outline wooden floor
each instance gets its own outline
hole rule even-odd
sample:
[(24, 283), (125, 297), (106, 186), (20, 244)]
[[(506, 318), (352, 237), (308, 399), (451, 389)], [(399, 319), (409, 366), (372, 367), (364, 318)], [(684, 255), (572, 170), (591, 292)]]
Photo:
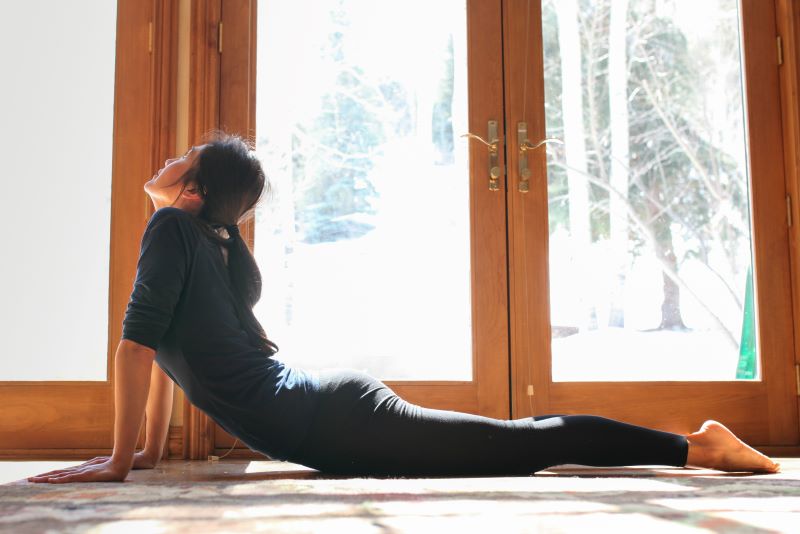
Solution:
[(566, 465), (530, 476), (459, 478), (351, 478), (327, 476), (303, 466), (283, 462), (238, 460), (162, 462), (155, 470), (133, 470), (124, 483), (60, 484), (33, 484), (26, 481), (27, 476), (81, 462), (0, 461), (0, 532), (220, 532), (416, 532), (534, 532), (538, 531), (633, 532), (800, 532), (800, 458), (780, 458), (784, 471), (773, 475), (731, 474), (709, 470), (651, 467), (600, 469)]

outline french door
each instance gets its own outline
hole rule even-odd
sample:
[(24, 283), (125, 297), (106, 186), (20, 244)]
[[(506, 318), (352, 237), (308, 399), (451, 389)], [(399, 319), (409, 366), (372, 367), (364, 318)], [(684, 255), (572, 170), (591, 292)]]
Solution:
[[(4, 121), (2, 186), (9, 198), (7, 220), (18, 222), (17, 231), (11, 233), (0, 274), (3, 356), (0, 362), (0, 458), (84, 458), (109, 453), (113, 446), (114, 402), (114, 353), (120, 338), (122, 320), (134, 280), (140, 239), (153, 207), (141, 187), (166, 156), (174, 154), (174, 140), (166, 133), (169, 122), (163, 108), (169, 101), (170, 77), (161, 77), (161, 67), (170, 72), (167, 36), (171, 10), (163, 3), (122, 0), (73, 3), (15, 2), (3, 7), (6, 19), (12, 23), (0, 39), (0, 55), (9, 78), (0, 91)], [(166, 126), (160, 134), (153, 124)]]
[[(515, 416), (546, 413), (592, 413), (676, 432), (692, 432), (707, 418), (718, 419), (754, 445), (786, 446), (799, 444), (789, 247), (782, 145), (774, 3), (749, 0), (708, 3), (673, 2), (548, 0), (506, 1), (506, 111), (514, 148), (508, 150), (509, 212), (513, 403)], [(547, 149), (523, 150), (525, 134), (534, 142), (548, 138)], [(520, 193), (525, 165), (531, 168), (529, 193)]]
[[(773, 9), (757, 9), (754, 0), (720, 2), (719, 31), (695, 36), (682, 2), (542, 0), (457, 0), (433, 3), (320, 2), (221, 0), (219, 9), (220, 31), (210, 41), (219, 52), (219, 127), (252, 138), (273, 187), (245, 231), (263, 274), (264, 288), (256, 313), (285, 363), (307, 369), (350, 367), (370, 372), (410, 402), (505, 419), (550, 413), (592, 413), (677, 432), (692, 432), (705, 418), (718, 418), (756, 446), (798, 444), (789, 260)], [(681, 99), (653, 82), (665, 77), (678, 85), (701, 65), (741, 91), (721, 103), (687, 84)], [(212, 423), (215, 451), (227, 450), (234, 440)], [(691, 45), (714, 49), (702, 65), (690, 64)], [(717, 138), (732, 124), (740, 134)], [(717, 121), (701, 122), (704, 111)]]
[[(502, 132), (501, 2), (495, 1), (469, 3), (459, 0), (435, 4), (376, 4), (368, 2), (260, 2), (254, 24), (254, 2), (222, 2), (223, 50), (221, 56), (220, 127), (252, 136), (273, 188), (256, 214), (251, 242), (264, 279), (264, 290), (254, 312), (281, 349), (276, 358), (305, 369), (344, 367), (360, 369), (382, 379), (400, 395), (414, 402), (508, 418), (508, 332), (504, 189), (499, 172), (503, 162), (500, 149), (492, 156), (483, 144), (460, 135), (477, 130), (485, 140), (487, 123), (494, 121), (494, 137)], [(425, 30), (407, 42), (407, 24), (425, 24)], [(255, 60), (252, 73), (241, 62), (247, 50)], [(422, 23), (417, 15), (422, 9), (428, 14)]]

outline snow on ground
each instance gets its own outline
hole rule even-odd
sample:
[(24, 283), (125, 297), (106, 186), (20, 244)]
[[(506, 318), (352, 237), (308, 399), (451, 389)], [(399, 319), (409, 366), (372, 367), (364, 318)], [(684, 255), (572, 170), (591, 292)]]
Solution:
[(553, 340), (553, 381), (662, 381), (666, 380), (699, 381), (734, 380), (738, 362), (738, 352), (721, 332), (712, 330), (686, 331), (641, 331), (619, 328), (606, 328)]

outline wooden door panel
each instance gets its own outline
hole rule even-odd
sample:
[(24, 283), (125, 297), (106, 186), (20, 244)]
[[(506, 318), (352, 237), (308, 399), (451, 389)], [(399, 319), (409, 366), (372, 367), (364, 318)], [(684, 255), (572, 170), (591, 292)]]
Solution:
[(5, 457), (26, 456), (30, 453), (35, 454), (35, 449), (105, 449), (113, 447), (113, 400), (109, 398), (108, 383), (80, 382), (69, 386), (19, 383), (2, 387), (2, 433), (0, 437), (3, 447), (0, 453)]
[[(761, 446), (786, 446), (800, 443), (794, 372), (794, 354), (788, 230), (785, 209), (785, 189), (781, 131), (780, 94), (775, 39), (775, 14), (773, 2), (742, 1), (741, 6), (744, 90), (745, 94), (756, 301), (761, 380), (701, 381), (629, 381), (599, 382), (553, 381), (551, 340), (547, 162), (544, 149), (529, 155), (534, 176), (530, 194), (516, 193), (519, 177), (514, 157), (520, 153), (510, 150), (509, 170), (510, 218), (513, 223), (509, 231), (511, 247), (513, 410), (514, 417), (553, 413), (591, 413), (678, 432), (691, 432), (709, 417), (722, 421), (751, 443)], [(506, 32), (507, 114), (509, 123), (526, 120), (534, 143), (545, 137), (541, 2), (507, 0), (504, 4)], [(527, 83), (529, 89), (514, 97), (520, 86)], [(592, 356), (602, 360), (602, 352)], [(528, 42), (537, 43), (526, 50)]]
[[(769, 435), (769, 421), (762, 415), (768, 412), (768, 401), (765, 387), (762, 383), (746, 384), (727, 383), (649, 382), (646, 387), (634, 382), (602, 383), (559, 383), (550, 384), (551, 401), (547, 409), (551, 413), (589, 413), (678, 433), (688, 433), (696, 431), (698, 426), (695, 422), (716, 419), (735, 429), (742, 439), (755, 443)], [(791, 445), (791, 436), (775, 436), (769, 442), (773, 445)]]

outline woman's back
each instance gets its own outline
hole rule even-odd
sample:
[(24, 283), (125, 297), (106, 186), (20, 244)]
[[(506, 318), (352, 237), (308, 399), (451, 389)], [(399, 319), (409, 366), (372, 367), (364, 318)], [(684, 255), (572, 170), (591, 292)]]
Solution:
[(223, 254), (219, 247), (203, 234), (192, 219), (195, 215), (174, 207), (162, 207), (154, 213), (143, 235), (136, 279), (123, 324), (123, 337), (156, 350), (156, 362), (184, 391), (190, 401), (206, 413), (228, 432), (240, 439), (251, 448), (277, 459), (286, 459), (305, 436), (311, 416), (316, 407), (319, 382), (316, 375), (290, 366), (267, 354), (251, 341), (237, 314), (233, 289)]

